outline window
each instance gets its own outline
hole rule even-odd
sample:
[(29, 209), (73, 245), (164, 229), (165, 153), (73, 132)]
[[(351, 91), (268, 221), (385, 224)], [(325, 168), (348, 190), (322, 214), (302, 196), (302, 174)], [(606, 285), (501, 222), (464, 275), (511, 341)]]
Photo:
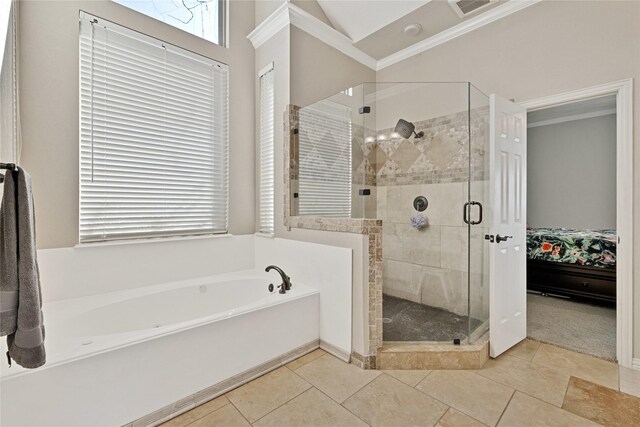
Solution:
[(83, 13), (81, 17), (80, 42), (80, 242), (165, 236), (223, 233), (227, 230), (228, 187), (228, 67), (224, 65), (100, 19), (96, 19)]
[(226, 45), (224, 38), (226, 17), (225, 13), (226, 1), (222, 0), (112, 0), (122, 5), (175, 27), (222, 46)]
[(272, 64), (260, 73), (260, 120), (259, 165), (260, 169), (259, 174), (260, 183), (259, 184), (259, 230), (261, 233), (274, 234), (275, 219), (274, 210), (274, 93), (274, 75), (273, 64)]
[(352, 177), (352, 132), (350, 108), (327, 100), (315, 103), (311, 106), (300, 109), (299, 116), (299, 215), (331, 217), (351, 217)]

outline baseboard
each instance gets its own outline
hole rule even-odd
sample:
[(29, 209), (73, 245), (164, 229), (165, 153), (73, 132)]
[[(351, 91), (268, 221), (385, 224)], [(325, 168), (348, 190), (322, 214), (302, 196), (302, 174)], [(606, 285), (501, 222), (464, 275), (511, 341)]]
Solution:
[(157, 426), (177, 416), (213, 399), (254, 379), (280, 367), (299, 357), (316, 349), (320, 346), (320, 340), (315, 340), (293, 350), (230, 378), (161, 408), (134, 421), (125, 425), (124, 427), (152, 427)]
[(337, 347), (322, 340), (320, 340), (320, 348), (325, 351), (346, 362), (349, 363), (351, 354), (350, 352), (347, 352)]
[(631, 368), (635, 370), (640, 370), (640, 358), (633, 358), (632, 360), (632, 364)]

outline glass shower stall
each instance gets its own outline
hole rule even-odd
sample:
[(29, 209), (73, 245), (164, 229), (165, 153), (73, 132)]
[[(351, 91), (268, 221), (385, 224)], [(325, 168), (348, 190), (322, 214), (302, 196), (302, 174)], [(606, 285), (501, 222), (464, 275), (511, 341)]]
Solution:
[(468, 82), (438, 83), (394, 83), (378, 82), (360, 84), (298, 110), (298, 150), (295, 154), (297, 172), (291, 183), (291, 215), (345, 218), (382, 219), (383, 295), (383, 341), (388, 342), (423, 342), (472, 343), (487, 332), (489, 313), (488, 258), (484, 236), (487, 232), (489, 181), (489, 97)]

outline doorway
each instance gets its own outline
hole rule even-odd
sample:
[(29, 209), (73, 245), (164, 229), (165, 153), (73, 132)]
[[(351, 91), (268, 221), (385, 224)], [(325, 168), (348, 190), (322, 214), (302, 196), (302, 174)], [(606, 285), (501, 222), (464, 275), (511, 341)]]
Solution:
[(527, 207), (527, 337), (608, 360), (616, 359), (616, 186), (616, 95), (608, 95), (532, 111), (527, 114)]
[[(615, 236), (612, 240), (615, 245), (615, 272), (613, 278), (597, 273), (610, 270), (593, 270), (587, 280), (580, 281), (578, 273), (573, 271), (565, 271), (564, 275), (573, 281), (574, 293), (566, 292), (555, 292), (564, 297), (569, 296), (573, 300), (557, 300), (547, 299), (548, 305), (564, 305), (568, 302), (573, 304), (596, 303), (593, 307), (600, 309), (609, 304), (608, 310), (615, 310), (615, 358), (621, 366), (632, 367), (632, 294), (633, 290), (632, 201), (632, 117), (631, 108), (632, 80), (617, 82), (539, 99), (522, 103), (527, 109), (528, 114), (541, 116), (556, 109), (571, 109), (583, 103), (598, 102), (605, 104), (615, 98), (615, 103), (609, 103), (609, 109), (615, 118)], [(549, 283), (544, 277), (555, 273), (544, 270), (535, 272), (530, 281)], [(538, 286), (537, 291), (548, 295), (552, 294), (551, 289)], [(581, 294), (577, 293), (579, 287), (596, 288)], [(544, 247), (553, 255), (556, 245), (551, 244)], [(579, 311), (573, 311), (572, 321), (580, 317)], [(615, 283), (615, 297), (611, 295), (612, 283)], [(596, 254), (593, 258), (600, 258), (604, 261), (605, 256)], [(586, 308), (587, 312), (594, 314), (597, 310)], [(575, 259), (579, 257), (577, 252), (570, 253)], [(566, 306), (585, 309), (586, 306)], [(555, 311), (553, 307), (546, 307), (550, 312)], [(589, 119), (587, 111), (583, 119)], [(594, 299), (589, 301), (589, 297), (601, 297)], [(600, 112), (602, 118), (608, 115)], [(538, 236), (538, 241), (546, 238)], [(555, 283), (563, 283), (560, 279)], [(605, 286), (608, 279), (609, 287)], [(532, 269), (527, 270), (531, 275)], [(608, 291), (609, 296), (603, 295)], [(593, 322), (594, 327), (599, 324)], [(602, 242), (597, 246), (603, 246)]]

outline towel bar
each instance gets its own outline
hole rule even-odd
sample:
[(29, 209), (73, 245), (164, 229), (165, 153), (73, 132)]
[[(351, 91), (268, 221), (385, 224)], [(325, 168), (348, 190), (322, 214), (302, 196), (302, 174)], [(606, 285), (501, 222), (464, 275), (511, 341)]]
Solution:
[[(12, 163), (0, 163), (0, 169), (6, 169), (12, 171), (17, 171), (18, 169), (16, 164)], [(0, 183), (4, 182), (4, 175), (0, 174)]]

